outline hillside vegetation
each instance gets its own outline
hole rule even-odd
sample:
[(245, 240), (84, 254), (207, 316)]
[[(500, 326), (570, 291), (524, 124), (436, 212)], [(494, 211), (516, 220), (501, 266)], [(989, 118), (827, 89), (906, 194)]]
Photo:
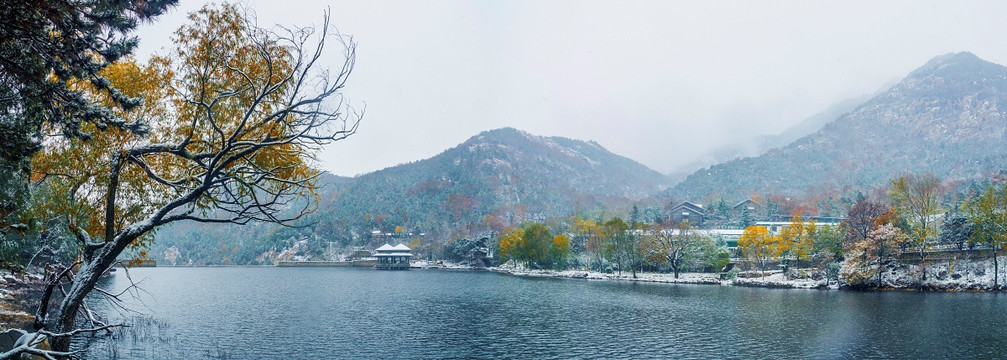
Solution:
[[(171, 263), (247, 263), (268, 262), (279, 256), (294, 256), (290, 252), (282, 254), (284, 249), (299, 248), (298, 257), (322, 257), (330, 246), (341, 247), (388, 241), (432, 243), (442, 244), (453, 238), (498, 235), (504, 228), (527, 221), (540, 221), (603, 209), (629, 208), (636, 201), (667, 188), (669, 178), (630, 159), (611, 153), (597, 143), (557, 137), (543, 137), (510, 128), (482, 132), (459, 145), (431, 158), (385, 169), (353, 178), (324, 177), (317, 211), (304, 220), (302, 228), (286, 228), (268, 224), (253, 224), (245, 227), (193, 224), (175, 226), (159, 233), (154, 253), (163, 254), (173, 247)], [(393, 234), (394, 240), (371, 236), (374, 231), (384, 234)]]
[(627, 215), (638, 204), (643, 219), (657, 218), (673, 201), (688, 200), (718, 207), (710, 222), (736, 202), (745, 198), (768, 199), (785, 215), (794, 209), (811, 207), (810, 215), (841, 216), (862, 195), (875, 190), (886, 191), (887, 180), (911, 173), (932, 173), (951, 183), (977, 181), (999, 175), (1007, 161), (1007, 115), (999, 109), (1007, 94), (1007, 69), (965, 52), (936, 57), (891, 87), (806, 136), (755, 157), (732, 160), (696, 172), (671, 189), (671, 179), (632, 160), (609, 152), (597, 143), (557, 137), (544, 137), (509, 128), (486, 131), (434, 157), (352, 178), (324, 176), (317, 210), (294, 229), (257, 223), (246, 227), (188, 224), (160, 230), (153, 254), (170, 263), (268, 263), (277, 259), (331, 258), (336, 255), (329, 250), (391, 242), (414, 243), (428, 253), (435, 253), (453, 239), (495, 237), (508, 227), (578, 215), (585, 219)]
[(983, 60), (968, 52), (938, 56), (914, 71), (893, 87), (824, 126), (820, 131), (759, 156), (734, 160), (697, 171), (675, 187), (669, 194), (678, 198), (701, 200), (714, 198), (741, 199), (754, 194), (784, 194), (794, 196), (813, 194), (842, 193), (844, 189), (872, 189), (901, 174), (913, 172), (931, 172), (948, 179), (972, 179), (999, 172), (1007, 158), (1007, 144), (1003, 141), (1007, 126), (1006, 115), (1000, 108), (1007, 95), (1007, 68)]

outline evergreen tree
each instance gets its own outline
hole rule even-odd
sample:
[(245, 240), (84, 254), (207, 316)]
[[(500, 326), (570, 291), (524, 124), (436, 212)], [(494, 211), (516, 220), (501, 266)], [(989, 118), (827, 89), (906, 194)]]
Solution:
[(779, 205), (771, 200), (767, 200), (766, 205), (766, 214), (767, 218), (771, 221), (775, 221), (775, 217), (779, 214)]
[(637, 206), (638, 205), (634, 204), (631, 211), (630, 216), (630, 224), (629, 224), (632, 228), (636, 228), (640, 223), (641, 225), (641, 218), (640, 211)]
[(122, 1), (102, 0), (80, 1), (62, 0), (42, 1), (0, 0), (0, 109), (0, 170), (0, 229), (8, 228), (8, 216), (19, 207), (25, 196), (31, 156), (39, 150), (43, 125), (50, 124), (72, 137), (88, 138), (90, 134), (81, 131), (81, 123), (92, 123), (102, 130), (111, 127), (127, 128), (138, 133), (145, 128), (139, 123), (128, 123), (86, 94), (82, 86), (75, 86), (74, 82), (87, 82), (108, 96), (118, 107), (129, 109), (140, 105), (140, 99), (125, 96), (98, 73), (111, 63), (128, 55), (136, 48), (138, 38), (128, 35), (141, 21), (157, 17), (178, 0), (138, 0)]
[(739, 216), (739, 223), (742, 228), (746, 228), (754, 224), (754, 222), (752, 219), (747, 206), (742, 208), (741, 214)]
[(722, 224), (726, 224), (730, 223), (731, 219), (731, 208), (727, 202), (723, 198), (716, 204), (716, 212)]
[(973, 224), (968, 221), (968, 218), (961, 214), (950, 214), (949, 212), (946, 216), (940, 231), (939, 238), (941, 243), (955, 245), (959, 250), (963, 250), (964, 246), (972, 236), (973, 230)]

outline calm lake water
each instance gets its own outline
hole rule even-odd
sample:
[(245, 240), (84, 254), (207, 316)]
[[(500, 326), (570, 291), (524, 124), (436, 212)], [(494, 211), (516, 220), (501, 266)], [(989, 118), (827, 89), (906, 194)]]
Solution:
[[(116, 337), (92, 340), (89, 358), (153, 359), (162, 358), (563, 358), (999, 358), (1007, 355), (1007, 294), (937, 293), (866, 293), (839, 291), (765, 289), (701, 285), (679, 285), (514, 277), (486, 272), (414, 271), (395, 272), (346, 268), (301, 268), (229, 267), (225, 268), (144, 268), (131, 270), (133, 279), (142, 279), (140, 301), (129, 300), (129, 308), (141, 312), (149, 321)], [(129, 283), (121, 270), (104, 285), (121, 289)], [(130, 312), (112, 312), (118, 316), (135, 317)], [(95, 307), (108, 310), (108, 304), (94, 303)]]

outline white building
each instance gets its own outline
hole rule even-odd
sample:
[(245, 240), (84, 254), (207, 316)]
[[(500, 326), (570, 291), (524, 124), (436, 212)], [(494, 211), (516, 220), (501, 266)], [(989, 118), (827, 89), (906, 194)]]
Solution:
[(387, 243), (377, 249), (375, 256), (377, 260), (375, 267), (379, 269), (404, 270), (409, 268), (410, 264), (410, 260), (413, 256), (409, 247), (402, 244), (392, 246)]

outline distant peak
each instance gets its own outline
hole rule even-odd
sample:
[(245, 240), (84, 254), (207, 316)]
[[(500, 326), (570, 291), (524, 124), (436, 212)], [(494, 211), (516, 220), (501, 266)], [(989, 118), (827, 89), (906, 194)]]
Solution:
[(964, 59), (975, 60), (981, 60), (979, 57), (968, 51), (954, 52), (938, 56), (937, 56), (932, 60), (942, 60), (946, 61), (951, 60), (960, 60)]
[(965, 51), (954, 53), (954, 52), (941, 55), (935, 57), (930, 60), (923, 66), (920, 68), (926, 68), (944, 64), (959, 62), (970, 62), (983, 61), (982, 59), (970, 52)]
[(473, 136), (466, 141), (463, 145), (468, 145), (486, 143), (491, 143), (513, 145), (531, 142), (536, 142), (541, 141), (541, 137), (529, 133), (525, 131), (509, 127), (483, 131)]
[(507, 135), (528, 135), (528, 133), (524, 131), (511, 127), (502, 128), (484, 131), (478, 134), (484, 136)]
[(943, 70), (952, 71), (970, 70), (970, 71), (991, 69), (995, 68), (1002, 69), (1002, 66), (984, 60), (972, 53), (967, 51), (964, 51), (955, 53), (954, 52), (934, 57), (925, 64), (911, 73), (909, 77), (913, 77), (930, 74)]
[(981, 60), (979, 57), (968, 51), (963, 51), (952, 55), (952, 58), (963, 58), (968, 59)]
[(504, 138), (512, 138), (517, 136), (526, 137), (530, 138), (536, 136), (531, 134), (527, 131), (516, 129), (512, 127), (502, 127), (498, 129), (488, 130), (481, 132), (473, 138), (480, 138), (485, 137), (497, 139)]

